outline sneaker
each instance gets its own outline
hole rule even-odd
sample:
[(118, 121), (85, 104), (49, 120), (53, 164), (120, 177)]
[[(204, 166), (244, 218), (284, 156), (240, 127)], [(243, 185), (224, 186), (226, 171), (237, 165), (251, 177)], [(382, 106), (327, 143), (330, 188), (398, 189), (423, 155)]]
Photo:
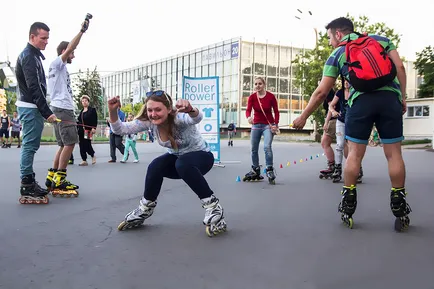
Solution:
[(81, 166), (88, 166), (88, 165), (87, 161), (83, 161), (78, 165)]
[(137, 159), (136, 159), (132, 162), (137, 163), (140, 161)]
[(93, 156), (92, 159), (92, 165), (96, 164), (96, 156)]
[(112, 159), (107, 162), (109, 163), (117, 163), (115, 162), (117, 161)]
[(121, 160), (120, 162), (122, 163), (126, 163), (126, 160)]

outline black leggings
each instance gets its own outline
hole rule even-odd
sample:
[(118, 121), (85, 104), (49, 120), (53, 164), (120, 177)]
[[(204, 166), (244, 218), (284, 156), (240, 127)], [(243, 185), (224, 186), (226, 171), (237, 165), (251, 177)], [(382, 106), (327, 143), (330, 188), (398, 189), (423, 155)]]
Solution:
[(214, 157), (211, 152), (197, 151), (178, 156), (167, 153), (155, 159), (149, 164), (145, 180), (144, 199), (155, 202), (160, 192), (164, 177), (172, 179), (183, 179), (188, 186), (195, 192), (200, 199), (210, 197), (213, 193), (204, 177), (203, 176), (213, 167), (214, 161)]

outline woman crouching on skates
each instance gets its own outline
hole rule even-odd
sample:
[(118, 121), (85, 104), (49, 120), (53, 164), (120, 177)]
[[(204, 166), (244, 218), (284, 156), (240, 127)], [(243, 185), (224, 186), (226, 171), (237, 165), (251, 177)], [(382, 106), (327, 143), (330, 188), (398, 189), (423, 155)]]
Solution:
[(119, 96), (109, 99), (108, 103), (110, 118), (110, 125), (113, 132), (119, 135), (128, 135), (151, 129), (160, 145), (167, 148), (168, 152), (154, 159), (149, 165), (146, 173), (144, 194), (139, 203), (139, 207), (126, 215), (124, 220), (117, 228), (122, 230), (142, 225), (144, 221), (152, 215), (157, 203), (157, 198), (160, 192), (164, 177), (172, 179), (183, 179), (188, 186), (197, 194), (205, 211), (204, 225), (206, 225), (206, 233), (210, 237), (226, 230), (226, 223), (223, 216), (223, 209), (203, 176), (213, 167), (214, 157), (208, 145), (202, 137), (196, 126), (203, 119), (203, 114), (197, 109), (192, 107), (188, 100), (178, 99), (174, 109), (172, 99), (164, 91), (159, 90), (147, 93), (147, 98), (140, 112), (134, 121), (125, 123), (118, 120), (117, 109), (120, 105)]

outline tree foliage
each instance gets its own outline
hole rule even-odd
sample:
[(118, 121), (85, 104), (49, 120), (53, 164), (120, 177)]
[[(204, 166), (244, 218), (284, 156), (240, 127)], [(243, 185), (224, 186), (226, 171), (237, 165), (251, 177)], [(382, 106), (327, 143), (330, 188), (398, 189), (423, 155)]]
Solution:
[[(329, 45), (329, 41), (326, 31), (318, 31), (318, 42), (315, 48), (304, 52), (297, 55), (293, 61), (295, 78), (294, 85), (301, 87), (303, 99), (308, 100), (316, 88), (322, 77), (323, 67), (326, 61), (333, 50), (333, 47)], [(397, 46), (399, 45), (401, 36), (394, 29), (387, 27), (385, 23), (369, 23), (369, 18), (365, 16), (360, 16), (357, 20), (347, 14), (347, 17), (351, 19), (354, 23), (355, 31), (362, 33), (372, 33), (388, 37)], [(324, 123), (325, 113), (321, 105), (312, 115), (313, 121), (317, 123), (317, 128), (321, 130)], [(338, 89), (340, 86), (340, 78), (337, 84)]]
[(423, 76), (423, 82), (419, 88), (418, 96), (422, 98), (429, 97), (434, 97), (434, 47), (428, 46), (418, 53), (416, 53), (417, 58), (415, 62), (415, 67), (418, 71), (419, 74)]
[(88, 70), (84, 73), (80, 70), (78, 74), (77, 79), (76, 88), (78, 92), (74, 97), (79, 110), (83, 109), (80, 99), (83, 95), (88, 95), (90, 99), (90, 106), (96, 108), (98, 115), (98, 119), (103, 119), (104, 108), (103, 97), (103, 93), (99, 74), (96, 67), (93, 71)]
[(127, 113), (131, 113), (135, 116), (137, 116), (138, 112), (139, 112), (143, 105), (143, 103), (139, 103), (132, 105), (134, 104), (130, 103), (129, 104), (122, 106), (121, 110), (127, 115), (129, 114)]
[(6, 89), (5, 92), (6, 92), (7, 102), (6, 108), (7, 112), (8, 115), (12, 116), (13, 112), (17, 110), (16, 106), (15, 104), (17, 100), (17, 96), (16, 92), (12, 90)]

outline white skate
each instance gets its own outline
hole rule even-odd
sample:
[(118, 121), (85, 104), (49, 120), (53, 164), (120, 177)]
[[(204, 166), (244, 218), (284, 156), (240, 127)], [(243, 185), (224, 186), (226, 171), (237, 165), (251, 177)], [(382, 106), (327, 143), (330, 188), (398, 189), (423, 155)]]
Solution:
[(157, 202), (149, 201), (145, 200), (147, 199), (142, 198), (139, 203), (139, 207), (130, 212), (125, 216), (125, 220), (120, 223), (118, 227), (120, 231), (141, 226), (147, 218), (151, 217), (157, 204)]
[(224, 219), (222, 206), (219, 203), (219, 201), (213, 194), (210, 198), (201, 199), (202, 207), (205, 208), (205, 216), (203, 222), (204, 225), (206, 225), (206, 234), (210, 237), (226, 231), (227, 225)]

